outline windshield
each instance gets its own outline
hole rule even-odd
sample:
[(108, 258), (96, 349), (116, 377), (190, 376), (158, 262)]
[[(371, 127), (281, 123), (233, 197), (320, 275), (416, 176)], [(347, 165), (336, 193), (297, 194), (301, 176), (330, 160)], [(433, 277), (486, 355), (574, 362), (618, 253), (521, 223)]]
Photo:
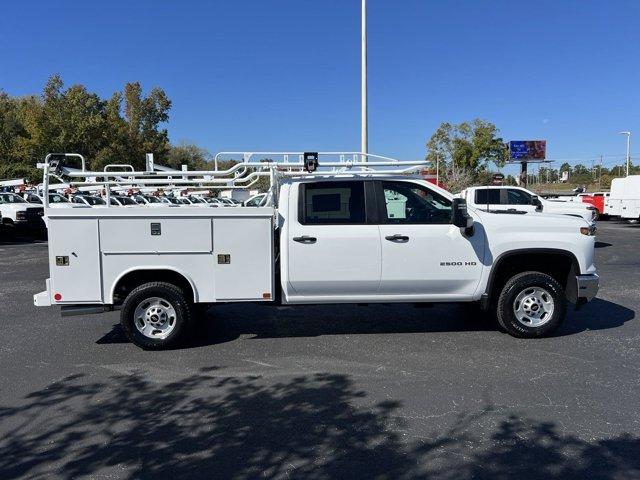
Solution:
[(102, 198), (90, 196), (84, 196), (86, 197), (82, 197), (91, 205), (106, 205), (106, 203)]
[(206, 203), (205, 201), (197, 197), (191, 197), (191, 201), (194, 203)]
[(258, 206), (262, 201), (264, 197), (263, 193), (248, 200), (245, 204), (247, 206)]
[(135, 201), (132, 199), (128, 197), (115, 197), (120, 203), (122, 205), (137, 205)]
[(69, 202), (66, 198), (59, 194), (50, 194), (49, 197), (49, 203), (69, 203)]
[(11, 193), (3, 193), (1, 194), (0, 195), (0, 203), (27, 203), (24, 199), (15, 194)]
[(145, 197), (149, 203), (163, 203), (157, 197), (149, 196), (147, 197)]

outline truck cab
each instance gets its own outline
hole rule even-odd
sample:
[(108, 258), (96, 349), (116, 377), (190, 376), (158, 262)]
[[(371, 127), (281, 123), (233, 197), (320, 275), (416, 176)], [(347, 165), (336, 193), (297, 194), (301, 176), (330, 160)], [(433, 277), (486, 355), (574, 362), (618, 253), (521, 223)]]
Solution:
[(464, 198), (470, 206), (487, 211), (505, 211), (512, 210), (533, 213), (543, 213), (564, 215), (582, 218), (589, 222), (594, 222), (597, 217), (597, 211), (595, 207), (578, 202), (571, 202), (547, 200), (524, 188), (515, 186), (483, 186), (481, 187), (469, 187), (458, 194), (459, 198)]

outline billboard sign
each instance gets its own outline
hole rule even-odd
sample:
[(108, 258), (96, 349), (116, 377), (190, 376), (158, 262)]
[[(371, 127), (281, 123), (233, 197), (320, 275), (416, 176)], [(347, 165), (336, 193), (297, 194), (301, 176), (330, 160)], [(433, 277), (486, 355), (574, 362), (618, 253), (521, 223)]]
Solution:
[(510, 141), (509, 143), (510, 159), (522, 161), (529, 160), (544, 160), (546, 157), (546, 140), (535, 140), (533, 141)]

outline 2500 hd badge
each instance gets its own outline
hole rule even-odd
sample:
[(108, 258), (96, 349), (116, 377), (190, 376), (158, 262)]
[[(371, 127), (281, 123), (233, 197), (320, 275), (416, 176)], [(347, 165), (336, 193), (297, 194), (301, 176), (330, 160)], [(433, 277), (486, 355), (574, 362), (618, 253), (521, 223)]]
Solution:
[(464, 262), (440, 262), (440, 266), (446, 266), (444, 267), (453, 266), (476, 266), (478, 262), (472, 261), (466, 261)]

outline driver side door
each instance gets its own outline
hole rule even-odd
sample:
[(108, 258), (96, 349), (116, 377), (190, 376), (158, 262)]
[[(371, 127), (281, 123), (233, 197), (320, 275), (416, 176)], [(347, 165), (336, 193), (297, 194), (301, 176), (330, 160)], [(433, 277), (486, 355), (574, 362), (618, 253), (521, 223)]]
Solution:
[(473, 235), (467, 236), (451, 223), (452, 201), (422, 183), (398, 180), (398, 181), (376, 181), (376, 192), (382, 259), (380, 294), (404, 298), (409, 301), (441, 301), (470, 298), (475, 292), (482, 274), (485, 240), (484, 231), (477, 227)]

